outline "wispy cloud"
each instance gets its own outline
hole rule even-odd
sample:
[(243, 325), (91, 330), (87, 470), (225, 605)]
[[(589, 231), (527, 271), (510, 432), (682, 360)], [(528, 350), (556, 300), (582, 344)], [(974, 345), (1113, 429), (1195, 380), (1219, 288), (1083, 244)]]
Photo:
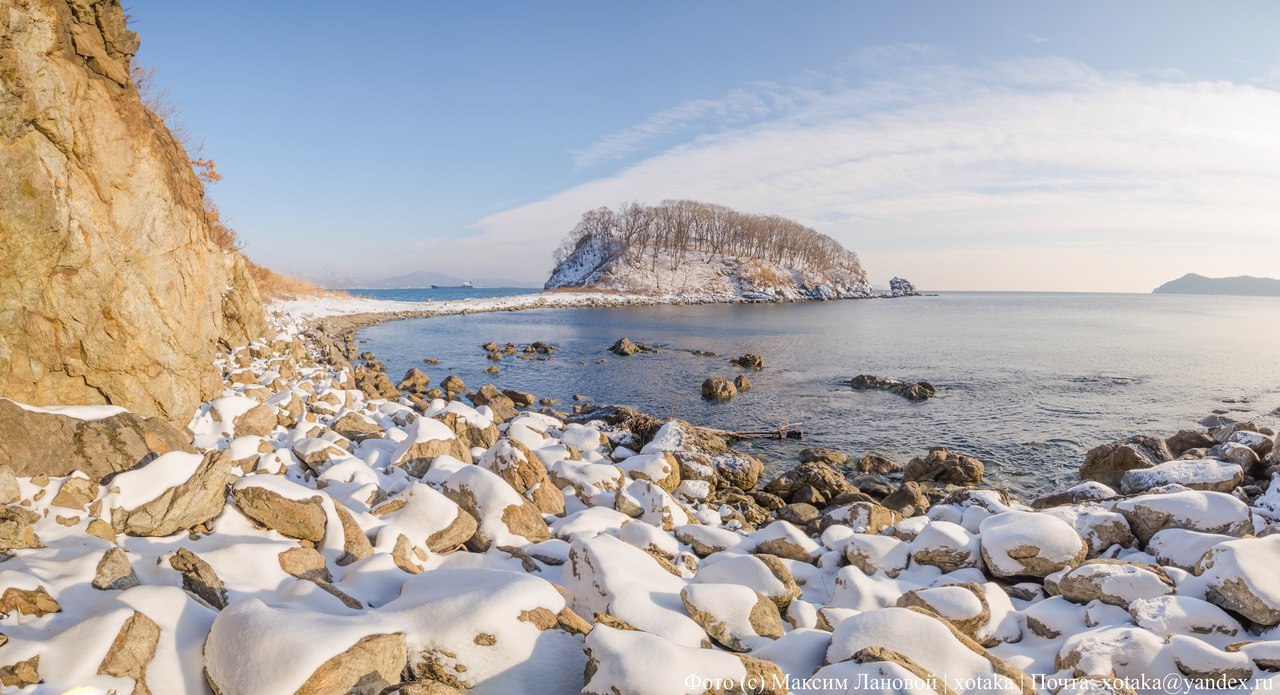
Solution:
[(854, 87), (786, 89), (771, 84), (760, 93), (788, 95), (783, 107), (751, 90), (705, 105), (647, 120), (648, 126), (596, 152), (620, 152), (655, 133), (672, 134), (691, 118), (747, 113), (743, 124), (690, 139), (612, 175), (478, 221), (476, 237), (456, 242), (442, 257), (475, 258), (541, 275), (549, 263), (541, 260), (585, 209), (634, 199), (695, 198), (802, 219), (862, 253), (874, 277), (903, 273), (929, 288), (964, 288), (1144, 290), (1187, 271), (1267, 274), (1280, 254), (1280, 130), (1280, 92), (1257, 85), (1187, 80), (1175, 74), (1116, 75), (1074, 61), (1050, 58), (968, 67), (942, 63), (908, 65)]
[(1026, 35), (1027, 39), (1036, 44), (1045, 44), (1052, 43), (1051, 39), (1041, 35), (1034, 33), (1027, 33)]

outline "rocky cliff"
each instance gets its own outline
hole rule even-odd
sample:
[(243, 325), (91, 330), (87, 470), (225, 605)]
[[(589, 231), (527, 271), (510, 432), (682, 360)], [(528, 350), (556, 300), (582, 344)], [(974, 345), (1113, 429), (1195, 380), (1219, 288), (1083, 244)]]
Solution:
[(215, 247), (205, 219), (201, 186), (184, 151), (159, 118), (144, 106), (130, 76), (130, 62), (138, 47), (138, 36), (127, 28), (119, 0), (0, 0), (0, 395), (33, 404), (115, 404), (141, 414), (182, 420), (221, 383), (210, 364), (219, 343), (238, 344), (258, 335), (263, 327), (261, 302), (239, 254)]

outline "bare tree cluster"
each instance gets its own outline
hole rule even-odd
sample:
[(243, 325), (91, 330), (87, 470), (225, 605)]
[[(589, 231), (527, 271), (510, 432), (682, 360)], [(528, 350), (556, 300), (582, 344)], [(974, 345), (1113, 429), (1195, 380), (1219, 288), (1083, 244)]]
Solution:
[(635, 265), (647, 264), (655, 271), (661, 261), (669, 264), (674, 271), (692, 253), (705, 254), (708, 263), (717, 255), (756, 259), (791, 268), (822, 270), (843, 270), (858, 278), (864, 275), (857, 255), (832, 238), (791, 220), (779, 216), (742, 213), (724, 206), (688, 200), (668, 200), (654, 206), (633, 202), (622, 204), (617, 211), (604, 206), (587, 212), (554, 252), (556, 265), (578, 252), (605, 262), (616, 258)]

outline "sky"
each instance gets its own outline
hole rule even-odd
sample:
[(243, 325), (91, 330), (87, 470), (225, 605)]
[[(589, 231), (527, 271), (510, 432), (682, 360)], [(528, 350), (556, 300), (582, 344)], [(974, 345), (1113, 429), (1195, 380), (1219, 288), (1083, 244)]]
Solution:
[(604, 205), (687, 197), (797, 219), (859, 252), (874, 284), (902, 275), (926, 289), (1145, 292), (1184, 273), (1280, 277), (1280, 2), (1250, 2), (863, 2), (723, 0), (692, 2), (394, 2), (125, 0), (142, 45), (138, 58), (181, 110), (176, 117), (224, 176), (210, 191), (256, 261), (304, 277), (362, 276), (373, 279), (427, 269), (469, 279), (507, 278), (539, 286), (551, 268), (551, 252), (585, 210)]

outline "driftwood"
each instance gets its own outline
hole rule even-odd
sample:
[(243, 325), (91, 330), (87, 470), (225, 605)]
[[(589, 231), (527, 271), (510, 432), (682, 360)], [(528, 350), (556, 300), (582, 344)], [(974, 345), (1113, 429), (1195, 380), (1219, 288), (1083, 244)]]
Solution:
[(738, 439), (803, 439), (803, 428), (801, 423), (783, 424), (774, 430), (760, 430), (734, 431), (706, 428), (710, 432), (723, 437)]

